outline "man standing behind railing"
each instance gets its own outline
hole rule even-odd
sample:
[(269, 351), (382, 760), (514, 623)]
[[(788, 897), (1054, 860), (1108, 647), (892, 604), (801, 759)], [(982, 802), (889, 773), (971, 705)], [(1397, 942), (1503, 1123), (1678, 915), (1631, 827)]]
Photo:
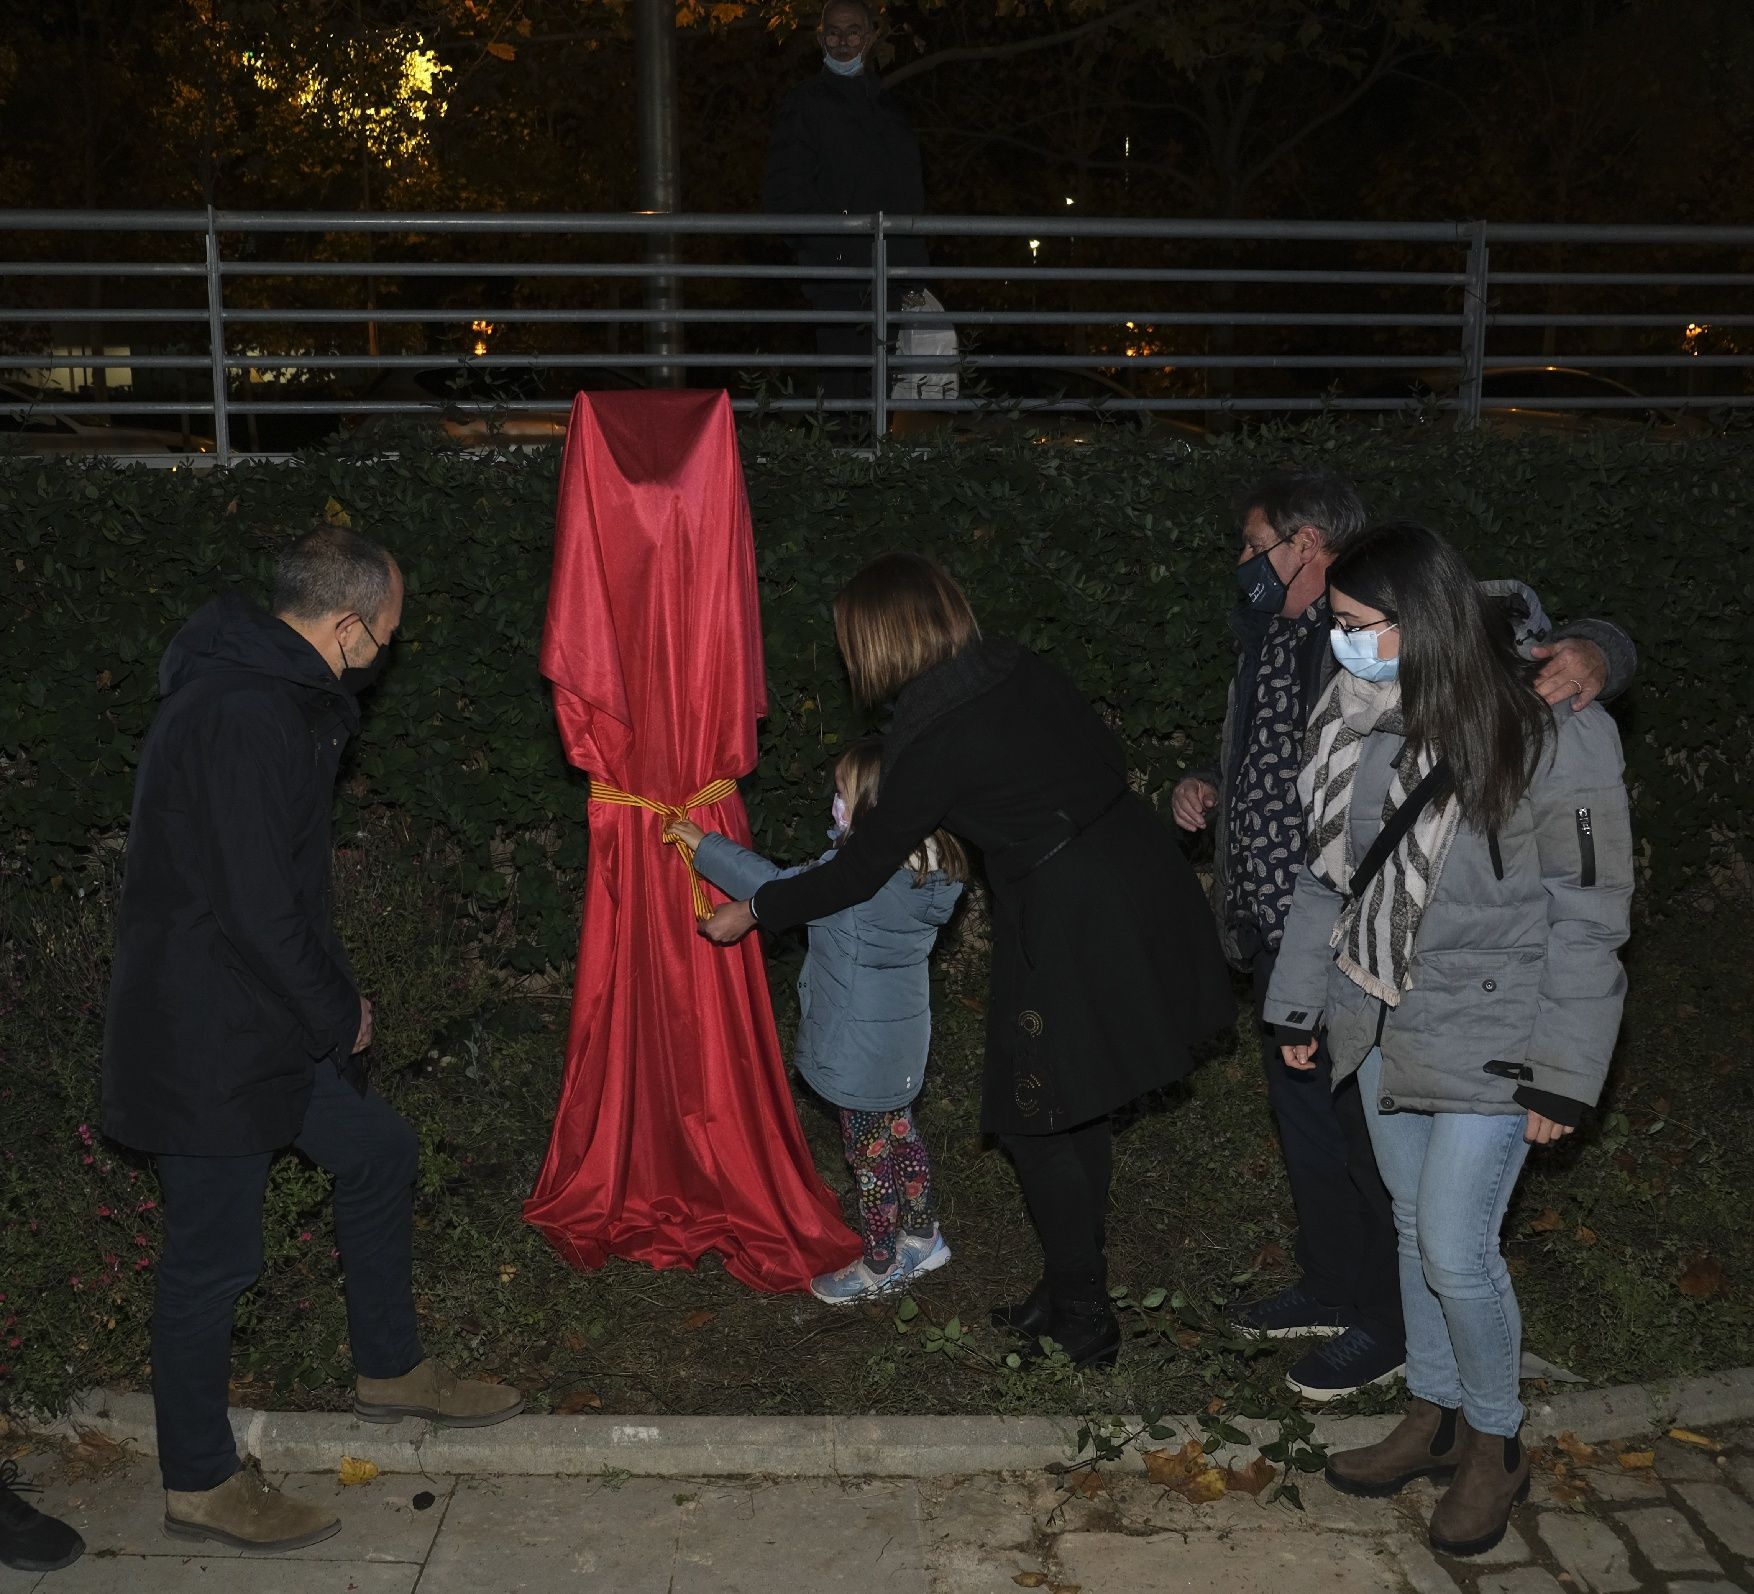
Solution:
[[(786, 95), (767, 155), (763, 192), (764, 208), (771, 213), (916, 214), (925, 208), (919, 146), (902, 110), (883, 88), (869, 59), (881, 31), (871, 7), (859, 0), (828, 0), (816, 34), (823, 51), (822, 71)], [(791, 239), (801, 265), (870, 268), (872, 247), (867, 236), (816, 234)], [(845, 280), (804, 281), (804, 292), (812, 307), (825, 311), (864, 310), (871, 306), (871, 284)], [(872, 352), (871, 327), (845, 321), (816, 326), (817, 353), (864, 361)], [(825, 399), (869, 399), (869, 371), (850, 364), (820, 368), (802, 388), (817, 387)], [(927, 260), (922, 241), (901, 235), (888, 241), (890, 266), (923, 266)]]

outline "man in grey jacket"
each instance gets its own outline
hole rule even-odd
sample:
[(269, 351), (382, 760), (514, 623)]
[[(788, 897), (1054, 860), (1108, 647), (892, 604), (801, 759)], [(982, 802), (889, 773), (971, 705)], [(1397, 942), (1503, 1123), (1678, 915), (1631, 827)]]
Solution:
[[(1231, 620), (1239, 658), (1224, 721), (1219, 764), (1184, 776), (1171, 796), (1174, 818), (1184, 830), (1214, 832), (1214, 905), (1223, 946), (1234, 967), (1252, 973), (1259, 1012), (1273, 970), (1304, 848), (1303, 815), (1295, 787), (1307, 715), (1334, 671), (1325, 577), (1332, 562), (1367, 529), (1364, 507), (1352, 485), (1330, 472), (1293, 470), (1276, 473), (1239, 496), (1235, 506), (1241, 541), (1236, 570), (1244, 601)], [(1268, 1088), (1298, 1220), (1298, 1283), (1241, 1311), (1236, 1326), (1267, 1338), (1314, 1338), (1316, 1346), (1289, 1369), (1291, 1387), (1312, 1400), (1329, 1400), (1392, 1377), (1402, 1365), (1404, 1345), (1392, 1210), (1374, 1160), (1355, 1083), (1335, 1092), (1325, 1049), (1312, 1074), (1298, 1075), (1276, 1065), (1276, 1045), (1266, 1044)], [(1516, 613), (1519, 638), (1544, 665), (1535, 685), (1550, 702), (1569, 700), (1577, 708), (1624, 690), (1636, 667), (1636, 651), (1623, 630), (1603, 620), (1585, 620), (1554, 631), (1533, 592), (1516, 582), (1493, 582), (1484, 586)]]

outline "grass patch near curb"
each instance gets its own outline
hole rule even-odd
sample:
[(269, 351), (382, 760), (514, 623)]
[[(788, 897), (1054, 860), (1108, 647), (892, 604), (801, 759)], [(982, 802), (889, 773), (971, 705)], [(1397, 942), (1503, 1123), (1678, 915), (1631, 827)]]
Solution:
[[(1213, 1050), (1190, 1083), (1142, 1104), (1118, 1138), (1111, 1230), (1112, 1279), (1142, 1302), (1159, 1290), (1182, 1311), (1128, 1314), (1149, 1335), (1129, 1347), (1113, 1375), (1010, 1371), (985, 1312), (1033, 1284), (1040, 1260), (1007, 1159), (975, 1132), (981, 1033), (979, 960), (954, 958), (935, 992), (935, 1054), (919, 1109), (955, 1261), (917, 1288), (918, 1317), (903, 1332), (894, 1302), (844, 1309), (748, 1292), (710, 1259), (697, 1270), (660, 1273), (618, 1260), (595, 1274), (572, 1273), (521, 1220), (520, 1208), (544, 1153), (562, 1066), (568, 1002), (564, 993), (509, 993), (493, 971), (496, 928), (456, 907), (440, 857), (410, 870), (371, 848), (341, 857), (341, 914), (368, 988), (379, 993), (379, 1086), (419, 1128), (425, 1150), (417, 1206), (417, 1284), (424, 1334), (433, 1353), (525, 1386), (536, 1410), (722, 1414), (1203, 1411), (1270, 1415), (1284, 1404), (1277, 1377), (1298, 1347), (1273, 1345), (1242, 1355), (1220, 1327), (1226, 1305), (1291, 1281), (1292, 1216), (1251, 1032)], [(1754, 1339), (1754, 1228), (1737, 1215), (1754, 1172), (1746, 1131), (1754, 1090), (1741, 1057), (1754, 1037), (1753, 933), (1725, 911), (1647, 923), (1627, 954), (1632, 996), (1603, 1116), (1563, 1148), (1533, 1156), (1505, 1227), (1530, 1349), (1598, 1384), (1682, 1375), (1742, 1364)], [(142, 1386), (157, 1212), (151, 1169), (93, 1134), (109, 929), (109, 898), (102, 892), (2, 908), (5, 1148), (0, 1156), (0, 1403), (51, 1408), (81, 1386)], [(234, 1396), (243, 1405), (341, 1410), (351, 1381), (325, 1177), (290, 1156), (276, 1164), (265, 1214), (268, 1267), (240, 1310)], [(837, 1190), (848, 1186), (832, 1114), (798, 1085), (798, 1108), (819, 1167)], [(771, 971), (783, 1039), (793, 1023), (796, 950), (782, 947)], [(1382, 1407), (1381, 1391), (1351, 1409)]]

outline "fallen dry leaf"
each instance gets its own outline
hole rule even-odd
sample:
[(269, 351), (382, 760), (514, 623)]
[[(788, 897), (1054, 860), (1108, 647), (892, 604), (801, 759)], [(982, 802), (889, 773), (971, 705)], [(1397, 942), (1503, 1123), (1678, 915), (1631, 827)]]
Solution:
[(1593, 1497), (1593, 1491), (1586, 1479), (1574, 1475), (1556, 1481), (1552, 1487), (1552, 1494), (1555, 1499), (1564, 1504), (1571, 1505), (1584, 1503)]
[(556, 1414), (567, 1415), (578, 1414), (586, 1410), (601, 1410), (603, 1403), (601, 1397), (590, 1389), (579, 1389), (570, 1392), (555, 1403), (553, 1409)]
[(1226, 1408), (1226, 1401), (1221, 1397), (1214, 1397), (1208, 1403), (1206, 1410), (1209, 1415), (1221, 1415)]
[(1574, 1238), (1578, 1243), (1587, 1246), (1597, 1244), (1598, 1236), (1594, 1230), (1584, 1225), (1579, 1225), (1575, 1231)]
[(1196, 1330), (1185, 1328), (1177, 1331), (1173, 1337), (1177, 1345), (1185, 1351), (1191, 1351), (1197, 1349), (1202, 1342), (1202, 1335)]
[(715, 1312), (709, 1309), (701, 1309), (691, 1313), (682, 1320), (681, 1326), (684, 1331), (693, 1332), (700, 1330), (712, 1322), (716, 1316)]
[(1276, 1242), (1269, 1241), (1261, 1246), (1253, 1258), (1251, 1264), (1251, 1269), (1258, 1272), (1282, 1268), (1286, 1265), (1288, 1258), (1283, 1246)]
[(1223, 1481), (1228, 1490), (1257, 1496), (1277, 1479), (1278, 1469), (1264, 1457), (1258, 1457), (1243, 1469), (1222, 1468)]
[(1700, 1254), (1689, 1261), (1677, 1282), (1677, 1289), (1684, 1295), (1694, 1299), (1707, 1299), (1722, 1291), (1725, 1280), (1722, 1264), (1717, 1258), (1708, 1254)]
[(1037, 1589), (1045, 1587), (1049, 1580), (1045, 1573), (1033, 1571), (1016, 1573), (1012, 1579), (1013, 1583), (1021, 1588)]
[(1084, 1471), (1070, 1486), (1071, 1491), (1087, 1499), (1095, 1499), (1108, 1491), (1107, 1481), (1102, 1473), (1094, 1469)]
[(1049, 1594), (1082, 1594), (1082, 1585), (1054, 1583), (1049, 1585)]
[(1579, 1465), (1592, 1465), (1599, 1458), (1595, 1447), (1581, 1441), (1570, 1430), (1559, 1434), (1554, 1441), (1555, 1445)]
[(1687, 1428), (1675, 1427), (1668, 1430), (1668, 1437), (1674, 1441), (1703, 1449), (1715, 1454), (1721, 1452), (1722, 1446), (1708, 1436)]
[(1208, 1503), (1222, 1497), (1227, 1488), (1225, 1473), (1213, 1465), (1198, 1440), (1189, 1440), (1179, 1452), (1166, 1449), (1146, 1452), (1144, 1459), (1148, 1478), (1153, 1482), (1180, 1494), (1192, 1503)]
[(1654, 1468), (1655, 1452), (1651, 1450), (1639, 1451), (1628, 1450), (1620, 1452), (1617, 1459), (1620, 1467), (1626, 1470), (1638, 1470)]
[(375, 1462), (343, 1455), (338, 1470), (338, 1481), (345, 1486), (359, 1486), (368, 1484), (379, 1476), (380, 1469)]
[(1562, 1227), (1563, 1220), (1558, 1211), (1552, 1208), (1548, 1208), (1543, 1211), (1527, 1225), (1529, 1232), (1542, 1233), (1553, 1232)]

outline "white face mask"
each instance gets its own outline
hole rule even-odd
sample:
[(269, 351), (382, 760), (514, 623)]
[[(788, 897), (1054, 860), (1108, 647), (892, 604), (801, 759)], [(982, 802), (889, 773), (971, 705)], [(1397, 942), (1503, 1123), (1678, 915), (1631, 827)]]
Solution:
[(840, 76), (849, 77), (860, 75), (864, 69), (864, 58), (862, 54), (848, 61), (841, 61), (824, 51), (824, 65), (831, 71)]
[(850, 815), (844, 797), (837, 792), (833, 800), (831, 811), (833, 823), (836, 828), (844, 832), (850, 828)]

